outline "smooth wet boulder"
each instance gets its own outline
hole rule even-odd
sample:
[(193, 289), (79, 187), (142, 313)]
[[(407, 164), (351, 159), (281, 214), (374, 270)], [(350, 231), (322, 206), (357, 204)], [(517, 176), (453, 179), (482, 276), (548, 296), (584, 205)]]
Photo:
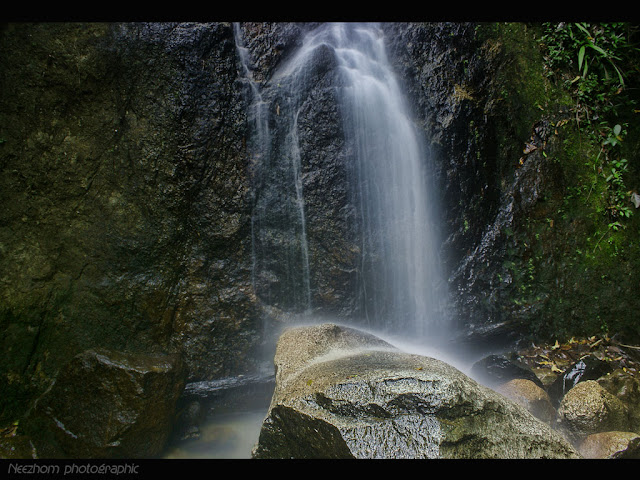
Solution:
[(541, 388), (543, 388), (543, 384), (530, 367), (514, 358), (512, 358), (508, 355), (490, 355), (475, 363), (472, 367), (471, 372), (474, 375), (481, 381), (491, 387), (495, 387), (508, 382), (514, 379), (526, 379), (534, 383)]
[(640, 437), (637, 433), (621, 431), (611, 431), (609, 432), (603, 432), (590, 435), (580, 444), (579, 451), (583, 457), (589, 459), (640, 459)]
[(39, 458), (148, 458), (158, 456), (165, 446), (172, 428), (177, 400), (184, 387), (187, 373), (183, 362), (179, 356), (128, 354), (105, 350), (88, 350), (78, 355), (62, 368), (49, 389), (38, 399), (25, 421), (25, 431), (31, 437)]
[(556, 412), (547, 393), (535, 383), (530, 380), (520, 378), (516, 378), (498, 387), (496, 391), (524, 406), (532, 415), (550, 425), (555, 420)]
[(553, 404), (557, 408), (565, 394), (576, 385), (580, 382), (591, 380), (595, 380), (614, 371), (610, 364), (594, 356), (590, 355), (584, 357), (576, 362), (565, 370), (562, 375), (558, 376), (552, 384), (548, 388), (548, 392)]
[(253, 454), (254, 458), (579, 458), (578, 453), (558, 434), (519, 405), (468, 377), (453, 367), (436, 359), (402, 352), (378, 338), (360, 331), (331, 324), (288, 329), (279, 340), (275, 357), (276, 373), (276, 386), (270, 407)]

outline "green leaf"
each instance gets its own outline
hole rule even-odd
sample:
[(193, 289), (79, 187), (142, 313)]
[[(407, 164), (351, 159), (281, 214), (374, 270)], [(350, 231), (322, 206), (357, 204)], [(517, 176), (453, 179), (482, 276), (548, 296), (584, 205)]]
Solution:
[(612, 61), (611, 63), (612, 65), (616, 71), (618, 75), (619, 80), (621, 85), (624, 85), (624, 81), (622, 75), (620, 71), (615, 64), (614, 65)]
[(578, 56), (578, 69), (581, 71), (584, 58), (585, 50), (585, 46), (582, 46), (579, 51)]
[(591, 35), (587, 29), (585, 27), (578, 23), (574, 24), (580, 29), (589, 37), (591, 37)]
[(586, 77), (588, 69), (588, 63), (586, 59), (585, 60), (584, 64), (585, 63), (584, 67), (583, 76)]
[(599, 47), (594, 44), (590, 43), (588, 46), (596, 51), (605, 57), (608, 57), (608, 55), (606, 51)]
[(615, 136), (618, 136), (620, 134), (622, 126), (618, 124), (616, 124), (613, 129), (613, 132)]

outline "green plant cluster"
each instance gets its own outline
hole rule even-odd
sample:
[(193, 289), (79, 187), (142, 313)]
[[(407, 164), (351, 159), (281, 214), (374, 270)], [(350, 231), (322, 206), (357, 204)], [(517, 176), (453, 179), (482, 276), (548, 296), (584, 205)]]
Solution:
[(638, 47), (638, 27), (627, 23), (546, 23), (540, 25), (538, 39), (542, 54), (544, 71), (551, 84), (569, 96), (568, 110), (562, 110), (557, 130), (562, 132), (554, 160), (558, 166), (562, 181), (554, 201), (548, 204), (547, 220), (552, 223), (548, 229), (539, 218), (532, 222), (533, 232), (541, 237), (542, 261), (536, 256), (536, 280), (548, 297), (544, 310), (544, 318), (536, 325), (540, 330), (557, 336), (602, 333), (624, 333), (638, 338), (640, 331), (635, 314), (638, 300), (632, 292), (636, 291), (640, 264), (640, 245), (637, 234), (640, 221), (636, 203), (640, 198), (637, 194), (640, 184), (640, 166), (637, 161), (640, 144), (639, 106), (640, 54)]
[(630, 199), (633, 193), (626, 184), (630, 165), (624, 154), (623, 143), (628, 134), (629, 120), (637, 113), (636, 101), (629, 91), (629, 79), (635, 80), (639, 73), (638, 56), (639, 49), (634, 45), (633, 39), (638, 30), (628, 23), (544, 23), (541, 39), (545, 56), (545, 66), (548, 76), (571, 92), (574, 99), (573, 116), (580, 131), (592, 145), (596, 146), (597, 155), (588, 161), (593, 173), (590, 194), (596, 184), (603, 184), (606, 192), (603, 196), (606, 203), (604, 210), (607, 215), (609, 229), (625, 228), (624, 220), (630, 217), (634, 212)]
[(541, 39), (547, 47), (546, 57), (547, 65), (551, 72), (562, 70), (568, 65), (576, 66), (577, 72), (584, 80), (591, 74), (616, 86), (625, 83), (623, 70), (630, 59), (634, 57), (636, 49), (629, 39), (632, 35), (632, 25), (625, 23), (600, 23), (596, 24), (582, 23), (544, 23), (543, 27), (544, 31)]

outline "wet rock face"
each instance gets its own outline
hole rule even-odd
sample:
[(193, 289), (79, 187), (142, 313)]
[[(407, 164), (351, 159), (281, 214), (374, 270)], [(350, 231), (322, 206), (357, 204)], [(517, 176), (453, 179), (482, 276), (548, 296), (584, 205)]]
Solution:
[[(424, 161), (433, 172), (432, 181), (445, 208), (439, 209), (436, 224), (441, 225), (440, 237), (448, 239), (438, 254), (449, 275), (474, 245), (498, 208), (499, 178), (494, 174), (496, 169), (491, 126), (490, 73), (500, 61), (499, 51), (486, 48), (476, 40), (474, 24), (406, 23), (382, 24), (389, 58), (401, 83), (428, 154)], [(346, 317), (358, 315), (362, 307), (353, 294), (358, 275), (360, 248), (355, 199), (349, 197), (350, 167), (348, 161), (353, 145), (345, 144), (335, 94), (337, 77), (331, 73), (332, 59), (329, 49), (316, 51), (315, 65), (297, 87), (303, 100), (298, 117), (302, 183), (304, 194), (313, 306), (321, 313)], [(266, 169), (258, 171), (254, 178), (254, 208), (270, 214), (262, 219), (255, 246), (257, 254), (256, 293), (262, 301), (278, 308), (290, 308), (290, 300), (300, 296), (293, 286), (301, 283), (299, 238), (291, 246), (291, 236), (299, 236), (298, 231), (283, 231), (282, 218), (295, 218), (294, 194), (281, 185), (271, 190), (266, 186), (285, 182), (291, 172)], [(246, 22), (239, 25), (248, 54), (250, 72), (270, 112), (271, 148), (286, 141), (287, 91), (277, 74), (301, 45), (303, 34), (318, 25), (290, 23), (272, 24)], [(468, 279), (458, 276), (454, 279), (462, 283)], [(487, 259), (477, 258), (479, 266)]]
[(133, 354), (127, 355), (105, 350), (86, 351), (73, 359), (60, 371), (51, 387), (39, 398), (21, 428), (30, 435), (39, 458), (147, 458), (159, 455), (165, 446), (172, 428), (176, 403), (184, 387), (187, 374), (184, 363), (178, 356), (156, 356)]
[(457, 23), (431, 23), (391, 24), (385, 25), (389, 41), (389, 51), (409, 96), (417, 121), (424, 130), (431, 154), (435, 162), (436, 182), (440, 190), (442, 205), (446, 205), (446, 212), (442, 212), (442, 233), (446, 241), (442, 249), (443, 260), (450, 274), (477, 243), (499, 207), (500, 177), (494, 173), (500, 170), (496, 147), (494, 123), (492, 119), (496, 107), (492, 92), (495, 87), (494, 76), (504, 60), (500, 48), (485, 44), (476, 35), (477, 24), (461, 22)]
[[(183, 351), (193, 379), (209, 379), (250, 368), (254, 355), (250, 354), (258, 341), (259, 315), (250, 286), (251, 271), (249, 186), (244, 148), (246, 107), (237, 77), (236, 48), (231, 24), (196, 24), (159, 24), (125, 25), (117, 38), (115, 51), (122, 54), (121, 63), (141, 77), (130, 96), (132, 102), (140, 102), (139, 110), (162, 122), (158, 131), (144, 130), (142, 139), (158, 153), (154, 156), (170, 173), (170, 182), (158, 194), (175, 199), (170, 208), (152, 214), (161, 218), (168, 218), (177, 223), (174, 241), (167, 245), (165, 257), (174, 256), (169, 266), (160, 262), (159, 267), (171, 280), (163, 291), (168, 324), (165, 348)], [(149, 100), (149, 85), (158, 89), (156, 97), (165, 98), (166, 106)], [(158, 165), (149, 164), (151, 171), (144, 174), (150, 180)]]
[(250, 288), (250, 251), (248, 187), (243, 149), (245, 107), (237, 79), (235, 42), (230, 24), (8, 24), (2, 28), (2, 67), (0, 177), (2, 212), (0, 216), (0, 268), (3, 282), (0, 307), (3, 355), (0, 363), (3, 416), (14, 418), (30, 400), (40, 394), (64, 362), (83, 350), (98, 346), (124, 351), (183, 352), (194, 379), (212, 378), (248, 368), (259, 336), (256, 307)]
[[(301, 76), (279, 75), (297, 43), (293, 42), (273, 66), (264, 65), (265, 59), (258, 56), (264, 47), (258, 40), (262, 35), (259, 27), (242, 24), (242, 40), (248, 47), (250, 69), (261, 65), (272, 75), (259, 84), (260, 100), (265, 103), (265, 117), (269, 132), (267, 141), (260, 149), (260, 159), (252, 164), (253, 232), (254, 288), (259, 299), (270, 306), (286, 311), (304, 310), (310, 303), (325, 314), (350, 315), (354, 310), (353, 288), (356, 261), (353, 226), (355, 222), (354, 207), (348, 194), (349, 170), (345, 148), (336, 87), (335, 57), (328, 48), (319, 48)], [(312, 26), (284, 24), (270, 30), (272, 43), (281, 37), (283, 46), (292, 43), (288, 38), (292, 29), (300, 34)], [(253, 79), (264, 77), (258, 72), (254, 71)], [(310, 297), (304, 286), (307, 281), (310, 285)], [(298, 153), (293, 153), (295, 143)]]
[(304, 33), (314, 28), (318, 23), (274, 22), (240, 22), (240, 28), (242, 32), (243, 43), (251, 53), (251, 67), (252, 75), (259, 84), (263, 84), (269, 80), (278, 65), (288, 58), (301, 44)]
[[(265, 198), (259, 188), (263, 172), (253, 172), (247, 150), (247, 83), (242, 81), (232, 25), (223, 23), (58, 24), (8, 25), (2, 29), (2, 127), (0, 193), (4, 207), (0, 215), (0, 268), (3, 278), (0, 324), (5, 354), (0, 362), (2, 396), (17, 399), (5, 405), (7, 418), (20, 411), (27, 400), (40, 394), (63, 363), (76, 354), (97, 345), (123, 351), (183, 352), (193, 381), (220, 378), (250, 369), (263, 332), (261, 301), (280, 309), (291, 292), (283, 279), (286, 248), (291, 239), (274, 227), (252, 246), (251, 210)], [(459, 231), (463, 205), (476, 206), (473, 222), (484, 223), (491, 200), (492, 165), (478, 169), (467, 143), (470, 120), (480, 125), (484, 108), (455, 88), (464, 74), (460, 58), (473, 50), (473, 26), (465, 24), (384, 24), (389, 54), (437, 160), (435, 181), (443, 188), (451, 231)], [(353, 294), (358, 250), (355, 240), (353, 201), (347, 195), (348, 168), (336, 102), (330, 56), (320, 51), (316, 67), (305, 90), (299, 121), (312, 276), (314, 301), (324, 312), (346, 317), (359, 309)], [(242, 23), (243, 39), (252, 59), (251, 72), (273, 110), (271, 128), (282, 135), (276, 108), (286, 106), (271, 78), (316, 24), (279, 23)], [(253, 247), (266, 251), (264, 274), (253, 280)], [(488, 65), (478, 60), (469, 71), (481, 79)], [(460, 241), (450, 240), (447, 252), (462, 252)], [(283, 204), (273, 201), (267, 205), (276, 217)]]
[(277, 369), (276, 390), (254, 454), (256, 458), (567, 458), (576, 458), (576, 452), (548, 426), (531, 416), (525, 409), (475, 382), (447, 364), (430, 358), (405, 354), (376, 338), (358, 331), (329, 324), (296, 328), (284, 333), (279, 342), (275, 360)]
[[(441, 222), (443, 243), (441, 252), (451, 291), (450, 306), (461, 341), (481, 350), (487, 345), (513, 345), (527, 330), (528, 319), (535, 318), (544, 301), (514, 304), (531, 252), (526, 249), (532, 244), (514, 236), (549, 197), (561, 191), (562, 176), (557, 166), (542, 155), (542, 148), (553, 157), (553, 129), (547, 120), (534, 121), (526, 105), (505, 103), (504, 95), (515, 83), (504, 74), (514, 63), (507, 48), (498, 40), (485, 37), (476, 23), (429, 23), (425, 24), (388, 24), (390, 54), (403, 80), (418, 122), (425, 131), (431, 154), (436, 163), (435, 174), (443, 208)], [(521, 155), (528, 141), (528, 154)]]

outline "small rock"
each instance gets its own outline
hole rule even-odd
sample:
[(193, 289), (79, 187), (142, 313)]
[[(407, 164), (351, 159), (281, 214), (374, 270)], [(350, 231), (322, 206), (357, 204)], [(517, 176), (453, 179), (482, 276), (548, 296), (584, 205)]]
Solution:
[(590, 380), (595, 380), (613, 371), (611, 365), (606, 362), (599, 359), (594, 356), (590, 355), (579, 360), (568, 368), (549, 386), (548, 391), (550, 397), (553, 405), (557, 407), (560, 403), (564, 395), (579, 382)]
[(550, 424), (554, 421), (556, 414), (556, 410), (552, 405), (548, 394), (541, 388), (530, 380), (524, 379), (514, 379), (496, 388), (496, 390), (507, 397), (522, 405), (533, 415), (546, 423)]
[(632, 375), (620, 369), (618, 369), (608, 375), (602, 377), (597, 380), (601, 386), (621, 400), (628, 407), (629, 411), (630, 431), (640, 433), (640, 382)]
[(576, 385), (565, 395), (558, 409), (557, 416), (561, 427), (574, 442), (579, 442), (589, 435), (607, 431), (624, 431), (628, 429), (628, 411), (626, 406), (616, 397), (604, 389), (597, 381), (587, 380)]
[(619, 459), (623, 458), (628, 459), (640, 459), (640, 435), (632, 432), (620, 431), (609, 431), (588, 435), (579, 448), (579, 452), (585, 459)]
[(60, 370), (53, 384), (37, 401), (25, 420), (25, 431), (32, 439), (40, 458), (149, 458), (159, 455), (167, 442), (172, 426), (177, 400), (185, 384), (186, 370), (183, 362), (178, 356), (130, 354), (100, 349), (86, 351), (76, 356)]

